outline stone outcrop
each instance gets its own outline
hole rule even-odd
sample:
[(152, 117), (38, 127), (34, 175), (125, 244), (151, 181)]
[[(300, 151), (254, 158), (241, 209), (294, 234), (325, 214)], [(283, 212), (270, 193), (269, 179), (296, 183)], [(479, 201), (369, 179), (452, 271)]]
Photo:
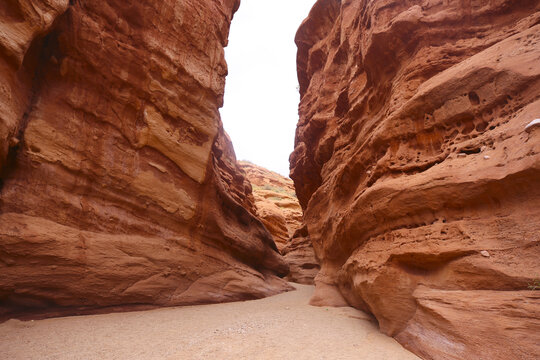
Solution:
[(246, 161), (240, 161), (239, 165), (245, 172), (247, 178), (251, 184), (257, 214), (272, 235), (279, 250), (283, 248), (289, 239), (301, 225), (302, 221), (302, 210), (298, 202), (292, 180), (269, 170)]
[(293, 282), (304, 284), (312, 284), (320, 268), (305, 226), (302, 226), (302, 210), (298, 202), (292, 180), (249, 162), (241, 161), (240, 166), (246, 173), (247, 178), (252, 184), (257, 214), (273, 236), (276, 244), (289, 266), (290, 271), (286, 279)]
[(540, 3), (536, 0), (516, 1), (318, 0), (296, 35), (301, 102), (295, 149), (291, 157), (291, 173), (304, 214), (304, 220), (322, 268), (317, 277), (313, 304), (353, 305), (374, 315), (385, 332), (425, 359), (535, 359), (540, 357), (540, 292), (528, 289), (539, 275), (540, 246), (540, 129), (533, 123), (540, 113)]
[(0, 3), (0, 282), (0, 312), (5, 315), (23, 309), (49, 310), (139, 305), (174, 305), (219, 302), (266, 297), (292, 288), (281, 277), (289, 270), (269, 234), (256, 215), (249, 183), (237, 164), (231, 144), (222, 127), (218, 109), (222, 105), (226, 66), (224, 54), (230, 22), (239, 4), (239, 0), (159, 1), (14, 0)]

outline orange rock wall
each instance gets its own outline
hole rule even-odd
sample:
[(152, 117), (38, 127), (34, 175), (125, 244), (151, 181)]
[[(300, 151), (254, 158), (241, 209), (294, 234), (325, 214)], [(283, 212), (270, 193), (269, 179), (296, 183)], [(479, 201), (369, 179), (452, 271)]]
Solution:
[(256, 216), (250, 186), (236, 162), (230, 139), (224, 134), (218, 110), (222, 103), (227, 68), (224, 57), (230, 22), (240, 2), (236, 0), (158, 1), (14, 0), (0, 3), (0, 226), (0, 305), (3, 315), (19, 310), (142, 305), (171, 305), (218, 302), (262, 297), (290, 289), (289, 285), (276, 275), (285, 276), (289, 270), (268, 232)]
[(295, 149), (291, 157), (291, 172), (304, 213), (304, 220), (322, 268), (316, 279), (317, 289), (312, 304), (354, 305), (376, 316), (382, 330), (425, 359), (535, 359), (540, 357), (540, 294), (528, 288), (539, 276), (540, 236), (540, 127), (527, 125), (540, 116), (540, 3), (536, 0), (453, 1), (439, 0), (318, 0), (296, 36), (301, 99)]

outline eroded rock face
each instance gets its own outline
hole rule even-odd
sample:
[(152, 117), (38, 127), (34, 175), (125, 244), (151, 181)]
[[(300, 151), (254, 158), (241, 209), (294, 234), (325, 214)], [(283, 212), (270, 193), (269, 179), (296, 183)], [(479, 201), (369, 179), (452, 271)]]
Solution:
[(219, 115), (227, 69), (224, 56), (230, 22), (239, 0), (172, 1), (17, 1), (0, 3), (0, 167), (1, 171), (0, 226), (0, 303), (3, 315), (16, 310), (108, 306), (142, 304), (169, 305), (220, 302), (262, 297), (290, 289), (287, 283), (276, 275), (285, 276), (289, 270), (269, 234), (255, 214), (249, 183), (238, 167), (230, 141), (224, 133)]
[(246, 173), (247, 178), (252, 184), (257, 214), (272, 235), (278, 248), (283, 255), (290, 269), (286, 279), (293, 282), (304, 284), (313, 284), (315, 277), (320, 269), (306, 227), (302, 225), (302, 210), (298, 202), (292, 180), (249, 162), (241, 161), (240, 166)]
[(303, 226), (297, 230), (289, 240), (286, 246), (280, 250), (289, 266), (290, 271), (286, 278), (288, 280), (296, 283), (312, 285), (314, 284), (314, 280), (320, 269), (319, 262), (315, 255), (315, 253), (306, 226)]
[(8, 157), (9, 149), (17, 146), (28, 116), (26, 112), (30, 104), (32, 96), (33, 79), (38, 55), (33, 51), (29, 51), (34, 40), (41, 37), (49, 31), (56, 18), (68, 8), (68, 0), (35, 0), (33, 1), (5, 1), (0, 4), (0, 61), (0, 76), (1, 80), (0, 87), (0, 175), (4, 171)]
[(239, 165), (245, 172), (247, 178), (252, 185), (257, 214), (273, 236), (279, 251), (283, 248), (289, 239), (301, 225), (302, 219), (302, 211), (295, 193), (294, 185), (291, 179), (286, 178), (274, 172), (246, 161), (240, 161)]
[(537, 277), (540, 250), (540, 130), (525, 127), (540, 116), (540, 3), (536, 1), (433, 1), (393, 0), (356, 1), (319, 0), (297, 33), (298, 73), (302, 96), (295, 151), (291, 156), (291, 172), (304, 213), (304, 219), (322, 268), (316, 279), (317, 289), (313, 304), (353, 305), (375, 315), (383, 332), (393, 336), (408, 348), (426, 359), (534, 359), (540, 357), (540, 294), (527, 288)]

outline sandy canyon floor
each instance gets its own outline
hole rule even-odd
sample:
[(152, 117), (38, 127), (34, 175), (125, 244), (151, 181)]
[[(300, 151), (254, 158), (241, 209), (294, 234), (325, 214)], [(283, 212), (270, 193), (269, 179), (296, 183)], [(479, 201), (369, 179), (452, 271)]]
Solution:
[(361, 359), (366, 360), (419, 359), (391, 338), (379, 333), (377, 327), (367, 315), (352, 308), (330, 308), (309, 306), (308, 302), (314, 288), (309, 286), (293, 284), (298, 290), (259, 300), (224, 304), (168, 308), (146, 311), (60, 318), (22, 322), (18, 320), (11, 320), (0, 325), (0, 350), (4, 359), (295, 359)]

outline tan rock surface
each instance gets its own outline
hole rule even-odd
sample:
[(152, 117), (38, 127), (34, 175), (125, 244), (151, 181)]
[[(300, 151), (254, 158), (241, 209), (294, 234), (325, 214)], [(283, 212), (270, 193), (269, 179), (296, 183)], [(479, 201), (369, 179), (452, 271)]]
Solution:
[(315, 277), (320, 269), (306, 227), (302, 225), (302, 211), (295, 193), (293, 182), (288, 178), (246, 161), (239, 161), (240, 166), (246, 173), (246, 177), (252, 184), (255, 203), (257, 213), (267, 228), (272, 234), (278, 248), (283, 255), (285, 260), (289, 264), (290, 271), (286, 278), (290, 281), (302, 284), (313, 284)]
[(229, 139), (224, 134), (218, 110), (222, 103), (226, 66), (224, 55), (230, 21), (240, 2), (233, 0), (205, 1), (74, 1), (14, 1), (0, 3), (0, 169), (0, 313), (7, 317), (14, 311), (34, 309), (39, 312), (78, 312), (82, 308), (120, 306), (196, 304), (258, 298), (288, 290), (290, 286), (276, 275), (285, 276), (289, 270), (269, 234), (255, 214), (250, 185), (238, 167)]
[(285, 260), (289, 264), (290, 271), (286, 278), (290, 281), (297, 283), (310, 285), (314, 284), (314, 280), (320, 269), (319, 262), (315, 255), (315, 254), (311, 240), (307, 231), (307, 227), (304, 226), (295, 232), (285, 247), (280, 250), (283, 255)]
[(258, 215), (264, 224), (273, 236), (279, 251), (283, 248), (298, 228), (300, 228), (302, 223), (302, 210), (298, 202), (292, 180), (269, 170), (246, 161), (240, 161), (239, 165), (245, 172), (247, 178), (252, 185), (253, 193)]
[(538, 275), (540, 252), (540, 131), (528, 126), (540, 115), (540, 2), (536, 1), (415, 1), (411, 0), (329, 1), (318, 1), (297, 33), (299, 78), (302, 98), (295, 150), (291, 157), (291, 172), (304, 213), (305, 223), (322, 267), (316, 279), (317, 291), (311, 302), (317, 304), (352, 305), (375, 314), (382, 331), (392, 336), (425, 359), (536, 359), (540, 357), (540, 294), (527, 288)]
[(159, 309), (150, 311), (74, 317), (28, 322), (13, 320), (0, 324), (0, 346), (3, 356), (12, 360), (41, 359), (139, 359), (175, 359), (264, 360), (311, 360), (316, 359), (411, 360), (419, 358), (403, 348), (393, 339), (379, 332), (372, 319), (364, 313), (352, 308), (320, 308), (309, 306), (308, 302), (313, 290), (312, 286), (294, 285), (298, 290), (260, 300), (220, 304)]

